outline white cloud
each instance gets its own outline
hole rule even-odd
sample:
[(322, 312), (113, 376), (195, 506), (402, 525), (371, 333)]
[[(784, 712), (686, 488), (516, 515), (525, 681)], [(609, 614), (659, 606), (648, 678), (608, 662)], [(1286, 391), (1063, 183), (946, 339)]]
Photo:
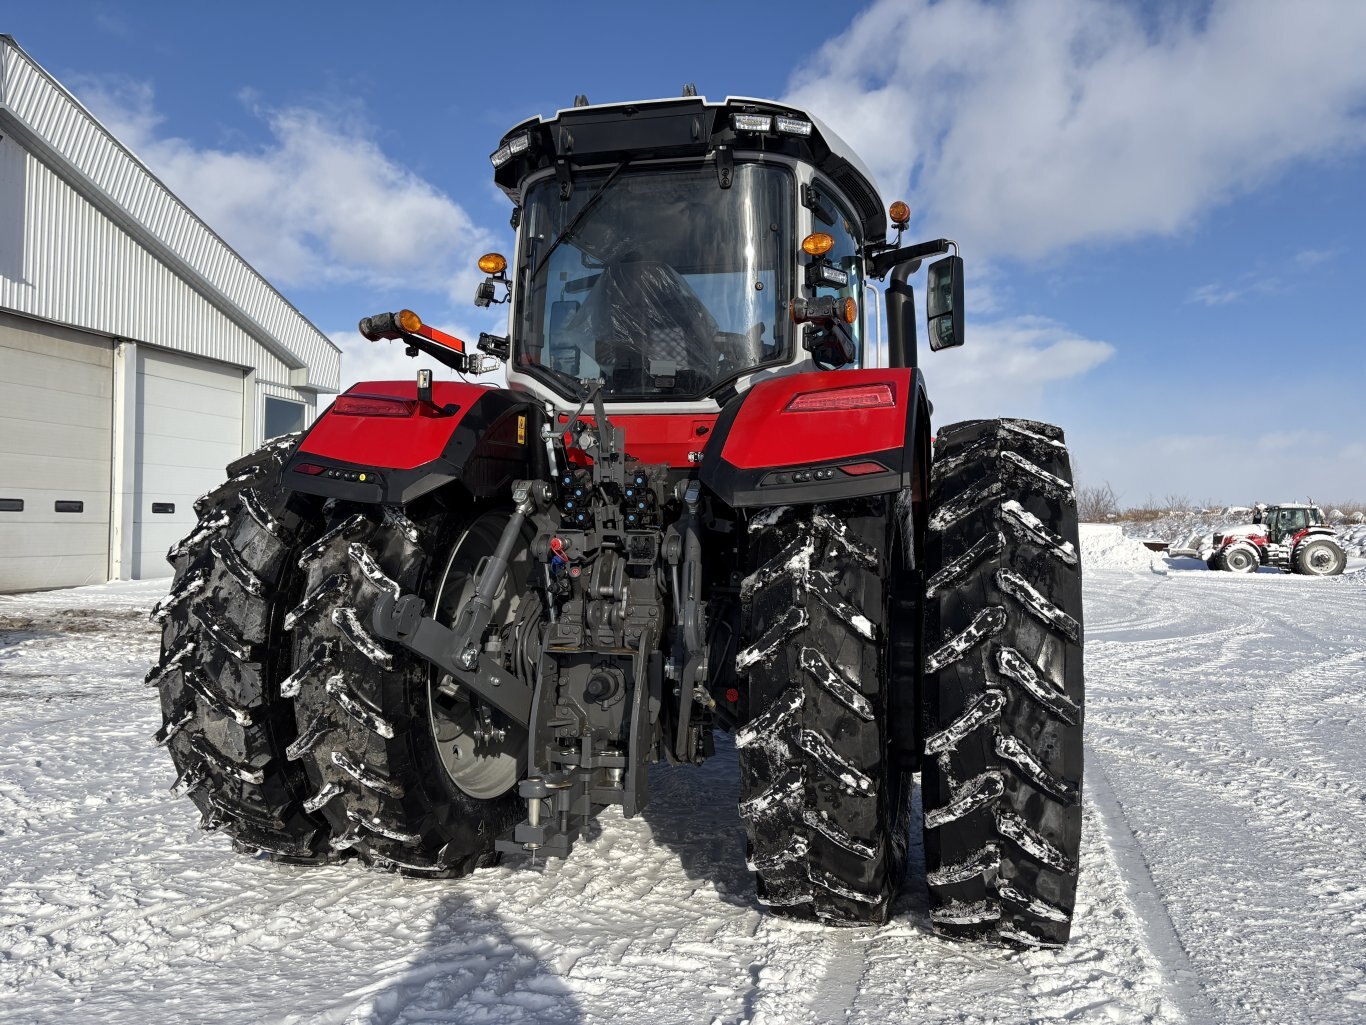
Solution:
[(1043, 416), (1044, 391), (1047, 385), (1084, 374), (1110, 358), (1116, 350), (1106, 342), (1083, 338), (1047, 318), (1023, 316), (982, 324), (972, 322), (965, 346), (936, 353), (922, 353), (929, 393), (935, 405), (934, 421), (937, 425), (978, 417)]
[(1338, 249), (1319, 249), (1309, 248), (1298, 252), (1293, 256), (1293, 260), (1298, 266), (1308, 268), (1332, 260), (1340, 253)]
[(1033, 258), (1076, 244), (1177, 232), (1214, 205), (1265, 182), (1292, 162), (1362, 145), (1366, 137), (1366, 6), (1352, 0), (1303, 0), (1294, 4), (1217, 1), (1207, 5), (1171, 5), (1146, 20), (1140, 9), (1102, 0), (1042, 0), (987, 3), (982, 0), (880, 0), (827, 45), (791, 81), (789, 99), (823, 117), (866, 158), (889, 197), (909, 191), (920, 232), (957, 238), (976, 254)]
[(350, 283), (442, 293), (455, 301), (468, 302), (477, 279), (468, 254), (482, 250), (489, 237), (450, 197), (385, 154), (370, 136), (366, 125), (352, 114), (295, 107), (252, 109), (269, 131), (265, 144), (215, 149), (163, 134), (150, 85), (126, 80), (96, 79), (75, 82), (75, 92), (118, 138), (136, 152), (167, 185), (267, 278), (284, 287), (320, 287)]
[(1220, 286), (1213, 284), (1206, 284), (1195, 289), (1186, 301), (1207, 306), (1216, 306), (1228, 304), (1240, 298), (1243, 293), (1239, 290)]

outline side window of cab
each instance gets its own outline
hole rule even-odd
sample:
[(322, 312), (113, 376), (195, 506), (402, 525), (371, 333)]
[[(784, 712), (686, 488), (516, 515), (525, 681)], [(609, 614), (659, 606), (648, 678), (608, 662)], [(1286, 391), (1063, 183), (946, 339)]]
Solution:
[(807, 283), (814, 286), (815, 297), (854, 298), (859, 315), (849, 329), (856, 343), (857, 357), (854, 368), (865, 365), (863, 346), (864, 311), (863, 306), (863, 262), (860, 252), (862, 241), (858, 222), (841, 199), (828, 187), (818, 180), (814, 184), (813, 231), (828, 233), (834, 241), (830, 250), (821, 257), (813, 257), (807, 271)]

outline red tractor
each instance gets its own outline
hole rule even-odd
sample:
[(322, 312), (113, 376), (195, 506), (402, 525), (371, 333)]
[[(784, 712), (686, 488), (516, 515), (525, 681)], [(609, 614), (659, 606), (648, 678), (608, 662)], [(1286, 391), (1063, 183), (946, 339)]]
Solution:
[[(1027, 420), (978, 420), (939, 427), (933, 442), (909, 276), (928, 257), (929, 348), (962, 344), (962, 262), (947, 239), (902, 246), (906, 205), (884, 210), (868, 170), (835, 134), (807, 113), (772, 101), (683, 98), (574, 108), (516, 125), (492, 154), (495, 182), (513, 203), (514, 259), (488, 254), (476, 303), (510, 302), (509, 332), (468, 346), (405, 311), (363, 319), (361, 331), (470, 374), (506, 364), (506, 388), (417, 379), (355, 385), (302, 435), (279, 439), (228, 467), (230, 480), (198, 501), (199, 526), (170, 552), (176, 582), (155, 613), (165, 625), (161, 659), (148, 678), (161, 689), (165, 743), (206, 829), (222, 828), (238, 849), (300, 864), (354, 856), (370, 866), (426, 877), (460, 877), (505, 855), (567, 857), (592, 815), (612, 804), (634, 817), (647, 805), (652, 763), (701, 763), (727, 734), (738, 751), (739, 804), (758, 901), (780, 915), (846, 925), (885, 921), (901, 880), (911, 827), (924, 828), (931, 919), (939, 932), (1053, 946), (1069, 938), (1078, 869), (1083, 708), (1081, 575), (1069, 458), (1059, 429)], [(915, 773), (923, 790), (923, 823), (911, 822)], [(886, 300), (886, 336), (864, 299)]]
[(1331, 527), (1327, 525), (1318, 507), (1306, 504), (1282, 504), (1268, 507), (1255, 516), (1253, 524), (1227, 529), (1213, 535), (1213, 551), (1207, 560), (1209, 568), (1241, 573), (1250, 573), (1265, 565), (1300, 574), (1320, 576), (1340, 575), (1346, 566), (1346, 554)]

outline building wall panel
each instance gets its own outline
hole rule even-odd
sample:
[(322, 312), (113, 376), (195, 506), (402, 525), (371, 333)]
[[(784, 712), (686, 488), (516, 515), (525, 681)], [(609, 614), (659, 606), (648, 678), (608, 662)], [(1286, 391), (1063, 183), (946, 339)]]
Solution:
[[(223, 482), (226, 465), (242, 454), (241, 435), (244, 377), (240, 369), (172, 353), (139, 347), (135, 453), (133, 576), (140, 578), (168, 576), (172, 570), (165, 560), (166, 549), (192, 529), (196, 521), (193, 500)], [(174, 506), (174, 513), (153, 511), (158, 502)]]
[[(23, 512), (0, 512), (0, 592), (101, 582), (107, 579), (110, 518), (113, 342), (0, 313), (0, 498), (24, 500)], [(81, 512), (56, 512), (57, 501), (81, 501)]]
[(0, 38), (0, 105), (28, 129), (48, 142), (84, 181), (115, 204), (143, 230), (174, 253), (269, 337), (277, 340), (309, 367), (316, 384), (335, 390), (338, 384), (340, 360), (336, 347), (179, 200), (150, 171), (114, 140), (82, 105), (8, 39)]
[[(0, 276), (0, 305), (40, 318), (194, 354), (244, 367), (255, 367), (260, 378), (271, 380), (287, 380), (286, 366), (35, 157), (23, 151), (13, 140), (3, 139), (0, 150), (17, 149), (23, 157), (27, 211), (24, 228), (21, 277)], [(13, 166), (12, 154), (6, 153), (1, 163)]]

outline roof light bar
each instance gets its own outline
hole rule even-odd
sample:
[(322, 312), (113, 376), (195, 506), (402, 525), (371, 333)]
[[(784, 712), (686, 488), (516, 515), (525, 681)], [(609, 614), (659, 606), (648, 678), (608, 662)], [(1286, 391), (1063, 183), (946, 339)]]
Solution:
[(732, 126), (736, 131), (759, 132), (771, 132), (774, 118), (770, 115), (736, 113), (732, 115)]
[(774, 118), (777, 130), (782, 133), (806, 137), (812, 135), (813, 127), (812, 122), (779, 115)]
[(509, 162), (512, 158), (528, 151), (531, 146), (531, 132), (523, 132), (509, 138), (502, 146), (489, 156), (495, 169), (500, 168)]

